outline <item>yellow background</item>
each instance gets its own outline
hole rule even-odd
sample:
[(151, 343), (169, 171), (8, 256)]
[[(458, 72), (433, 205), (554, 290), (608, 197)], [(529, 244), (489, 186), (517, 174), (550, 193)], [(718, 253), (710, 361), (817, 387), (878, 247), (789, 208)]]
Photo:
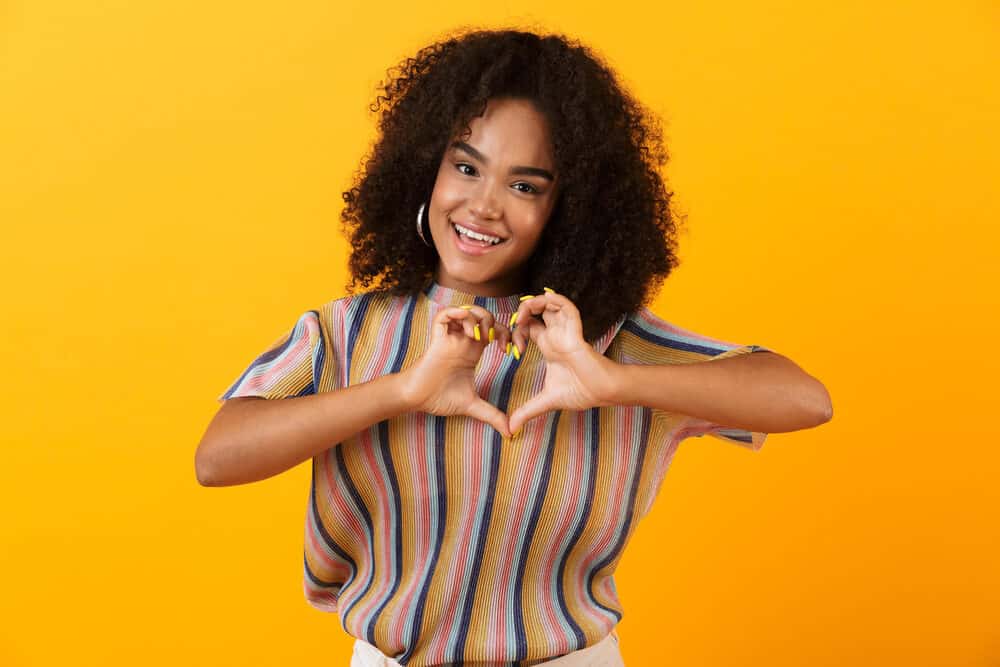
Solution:
[(667, 320), (717, 338), (774, 348), (823, 381), (833, 397), (835, 419), (813, 430), (771, 435), (759, 454), (711, 438), (689, 439), (677, 454), (653, 511), (638, 528), (615, 578), (626, 611), (619, 629), (628, 666), (1000, 665), (1000, 442), (997, 438), (998, 314), (999, 9), (994, 2), (677, 2), (639, 7), (622, 3), (408, 2), (70, 2), (13, 0), (0, 5), (0, 186), (3, 382), (0, 665), (348, 665), (351, 646), (336, 617), (308, 607), (301, 592), (301, 551), (310, 466), (242, 487), (202, 488), (195, 481), (193, 454), (222, 390), (302, 312), (345, 294), (347, 246), (339, 231), (340, 196), (375, 132), (366, 107), (386, 69), (454, 26), (525, 25), (567, 32), (604, 53), (628, 86), (664, 119), (672, 159), (666, 172), (691, 231), (681, 239), (683, 264), (665, 284), (654, 309)]

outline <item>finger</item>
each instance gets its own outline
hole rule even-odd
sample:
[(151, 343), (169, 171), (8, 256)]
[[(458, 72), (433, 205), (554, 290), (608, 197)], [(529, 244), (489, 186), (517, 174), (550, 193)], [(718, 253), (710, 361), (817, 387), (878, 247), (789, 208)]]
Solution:
[(479, 315), (473, 312), (474, 306), (450, 306), (445, 309), (446, 317), (453, 323), (460, 326), (460, 330), (468, 337), (474, 340), (476, 337), (476, 328), (479, 323)]
[[(520, 355), (526, 351), (528, 341), (532, 338), (530, 334), (533, 324), (544, 325), (541, 315), (547, 310), (551, 295), (547, 292), (540, 295), (528, 295), (524, 296), (517, 310), (511, 319), (513, 323), (512, 333), (514, 345), (518, 348)], [(556, 310), (560, 306), (555, 306)]]
[(496, 320), (494, 325), (496, 330), (495, 335), (495, 340), (497, 345), (506, 352), (509, 353), (508, 348), (509, 343), (512, 341), (512, 333), (510, 328), (501, 320)]
[(507, 415), (488, 402), (478, 397), (475, 402), (470, 406), (467, 412), (469, 416), (486, 423), (490, 424), (494, 429), (505, 437), (511, 437), (511, 432), (509, 428)]
[(518, 433), (528, 421), (555, 409), (551, 399), (544, 392), (537, 394), (516, 409), (513, 414), (509, 417), (508, 426), (513, 433)]
[(558, 324), (565, 321), (567, 315), (562, 306), (556, 303), (548, 302), (542, 312), (539, 316), (546, 326), (550, 326)]
[[(474, 304), (467, 304), (459, 307), (471, 313), (474, 317), (472, 337), (485, 345), (489, 345), (496, 340), (496, 334), (495, 319), (493, 313), (484, 307)], [(478, 331), (475, 329), (478, 325)]]
[(481, 306), (474, 305), (468, 310), (477, 316), (479, 328), (479, 340), (487, 346), (495, 340), (495, 319), (493, 313)]
[(546, 288), (546, 293), (530, 300), (525, 302), (531, 312), (530, 318), (541, 320), (546, 325), (560, 324), (564, 325), (568, 324), (582, 336), (582, 322), (579, 310), (570, 298)]
[(520, 333), (525, 339), (525, 347), (528, 341), (538, 341), (540, 334), (546, 330), (547, 325), (542, 323), (537, 320), (530, 320), (529, 323), (520, 329)]
[(469, 311), (457, 306), (444, 307), (440, 312), (435, 315), (434, 319), (435, 325), (442, 323), (448, 324), (461, 325), (465, 319), (470, 317)]
[(518, 359), (523, 355), (526, 350), (527, 339), (522, 330), (525, 324), (525, 320), (531, 317), (531, 310), (525, 305), (537, 298), (537, 295), (529, 295), (521, 296), (521, 302), (509, 320), (508, 325), (510, 327), (512, 336), (511, 341), (511, 353)]
[(566, 311), (570, 316), (580, 317), (579, 311), (575, 304), (566, 296), (554, 291), (547, 291), (544, 295), (546, 298), (545, 303), (557, 306), (559, 311)]
[(459, 308), (447, 307), (437, 313), (433, 318), (432, 337), (434, 339), (440, 338), (453, 331), (458, 331), (463, 330), (462, 319), (468, 317), (467, 312)]

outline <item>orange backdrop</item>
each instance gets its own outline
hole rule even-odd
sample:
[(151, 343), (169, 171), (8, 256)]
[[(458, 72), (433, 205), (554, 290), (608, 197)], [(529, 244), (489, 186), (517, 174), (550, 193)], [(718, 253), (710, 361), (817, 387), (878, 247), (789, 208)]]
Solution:
[(250, 486), (203, 489), (194, 478), (193, 454), (222, 389), (302, 312), (345, 294), (347, 246), (339, 231), (340, 196), (375, 133), (367, 105), (384, 70), (451, 27), (517, 25), (567, 32), (604, 53), (636, 95), (662, 116), (672, 157), (666, 172), (691, 231), (681, 238), (683, 264), (664, 285), (654, 310), (671, 322), (725, 340), (763, 345), (787, 355), (825, 383), (835, 404), (834, 420), (813, 430), (771, 435), (759, 454), (707, 437), (684, 442), (651, 513), (640, 526), (615, 577), (626, 612), (619, 627), (626, 664), (636, 666), (1000, 665), (1000, 447), (994, 437), (998, 372), (998, 153), (1000, 149), (1000, 9), (991, 2), (671, 2), (647, 7), (566, 1), (514, 3), (233, 2), (82, 2), (10, 0), (0, 11), (0, 266), (4, 354), (3, 403), (0, 665), (347, 665), (352, 644), (336, 617), (308, 607), (301, 594), (301, 545), (310, 472), (308, 464)]

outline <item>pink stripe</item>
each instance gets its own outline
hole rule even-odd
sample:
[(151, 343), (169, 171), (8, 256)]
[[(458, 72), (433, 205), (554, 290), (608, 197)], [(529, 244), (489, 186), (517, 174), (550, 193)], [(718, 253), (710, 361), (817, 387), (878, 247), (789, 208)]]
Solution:
[(655, 329), (662, 331), (676, 334), (693, 339), (728, 347), (739, 346), (734, 343), (711, 337), (688, 330), (682, 328), (664, 320), (651, 311), (647, 308), (642, 308), (636, 313), (640, 318), (651, 325)]
[[(580, 410), (569, 422), (568, 445), (575, 446), (571, 453), (576, 465), (565, 472), (567, 476), (563, 494), (558, 500), (559, 516), (551, 540), (541, 551), (546, 557), (539, 571), (543, 574), (556, 574), (558, 569), (556, 561), (557, 549), (565, 539), (572, 526), (573, 512), (580, 500), (569, 495), (575, 489), (580, 489), (583, 482), (584, 461), (588, 455), (583, 436), (587, 427), (586, 413)], [(570, 640), (560, 628), (561, 609), (557, 611), (556, 606), (557, 598), (549, 592), (548, 587), (538, 586), (538, 605), (541, 610), (540, 618), (548, 621), (546, 628), (548, 635), (557, 641), (553, 648), (556, 653), (566, 653), (571, 649)], [(555, 581), (556, 588), (563, 587), (563, 580)], [(567, 555), (567, 562), (573, 550), (580, 545), (575, 545)]]
[[(430, 511), (430, 499), (428, 495), (414, 494), (419, 496), (423, 501), (416, 506), (414, 520), (411, 524), (415, 539), (415, 558), (413, 562), (413, 573), (421, 573), (425, 571), (431, 558)], [(421, 582), (420, 576), (404, 576), (404, 580), (409, 582), (408, 586), (396, 592), (399, 600), (397, 611), (390, 620), (389, 635), (395, 646), (403, 646), (403, 635), (406, 619), (415, 611), (416, 595)], [(426, 413), (419, 413), (411, 416), (413, 427), (408, 431), (414, 434), (416, 441), (413, 447), (405, 448), (404, 453), (408, 460), (407, 469), (414, 471), (415, 479), (430, 479), (430, 474), (422, 454), (427, 451), (426, 439)]]
[[(360, 564), (359, 569), (355, 576), (354, 582), (366, 580), (373, 566), (372, 553), (367, 540), (366, 531), (360, 519), (350, 508), (344, 499), (349, 497), (347, 490), (340, 487), (333, 476), (337, 468), (332, 448), (322, 455), (322, 465), (318, 466), (324, 472), (325, 488), (333, 490), (325, 494), (323, 502), (318, 501), (321, 506), (325, 502), (334, 515), (334, 523), (344, 529), (352, 539), (348, 543), (362, 553), (354, 554), (356, 563)], [(347, 592), (342, 591), (339, 602), (345, 608), (361, 588), (353, 585)], [(360, 637), (360, 628), (352, 629)]]
[[(624, 515), (624, 505), (628, 495), (627, 480), (628, 462), (632, 460), (636, 447), (632, 437), (632, 420), (624, 420), (621, 438), (616, 446), (610, 495), (614, 501), (610, 511), (605, 515), (610, 519)], [(616, 535), (613, 521), (603, 521), (603, 529), (597, 541), (583, 550), (588, 554), (579, 564), (579, 574), (584, 575), (590, 571), (591, 564), (604, 557), (608, 548)], [(607, 617), (596, 614), (596, 607), (587, 601), (586, 586), (586, 575), (573, 578), (580, 583), (575, 590), (579, 596), (581, 606), (595, 624), (599, 625), (607, 622)]]
[(271, 362), (265, 373), (259, 375), (251, 373), (234, 395), (239, 395), (246, 390), (261, 391), (266, 392), (291, 369), (295, 367), (306, 357), (311, 358), (311, 352), (310, 337), (302, 336), (279, 358)]
[[(671, 434), (664, 453), (657, 458), (653, 475), (646, 488), (648, 494), (640, 511), (642, 516), (648, 513), (658, 493), (666, 473), (671, 463), (678, 445), (683, 438), (687, 437), (688, 428), (675, 431)], [(651, 440), (647, 446), (654, 451), (659, 449), (660, 443)]]
[[(497, 502), (494, 503), (495, 519), (510, 529), (500, 532), (501, 539), (498, 575), (488, 582), (492, 587), (492, 594), (489, 599), (498, 601), (487, 608), (487, 629), (491, 637), (497, 637), (494, 647), (497, 652), (487, 656), (487, 660), (502, 661), (505, 656), (500, 653), (509, 642), (506, 620), (512, 607), (512, 601), (510, 595), (511, 571), (518, 544), (518, 528), (524, 524), (528, 504), (530, 487), (529, 466), (518, 467), (518, 474), (514, 481), (514, 487), (507, 515), (501, 517), (497, 512)], [(537, 460), (545, 418), (540, 416), (525, 425), (524, 441), (534, 441), (530, 450), (525, 452), (526, 460)], [(481, 392), (494, 385), (503, 365), (504, 356), (498, 353), (491, 356), (484, 373), (477, 381), (477, 389)], [(508, 404), (508, 413), (512, 413), (514, 406)], [(515, 513), (512, 517), (509, 510)], [(484, 436), (486, 427), (482, 429)]]
[[(483, 448), (482, 438), (477, 438), (471, 427), (473, 420), (466, 418), (464, 432), (460, 437), (459, 442), (470, 443), (467, 455), (455, 464), (466, 468), (461, 475), (463, 482), (462, 497), (468, 499), (467, 503), (459, 506), (458, 532), (459, 538), (452, 553), (448, 554), (449, 558), (449, 566), (446, 572), (455, 573), (453, 580), (461, 583), (461, 589), (470, 590), (472, 585), (466, 585), (466, 557), (472, 554), (472, 532), (477, 509), (481, 499)], [(446, 608), (441, 612), (443, 616), (441, 625), (435, 641), (428, 649), (428, 654), (438, 661), (446, 661), (445, 654), (449, 635), (462, 622), (457, 610), (458, 596), (450, 596)]]
[[(375, 453), (377, 442), (374, 426), (357, 434), (363, 458), (371, 475), (372, 485), (377, 495), (376, 508), (383, 508), (387, 510), (386, 516), (378, 515), (369, 508), (373, 523), (373, 538), (378, 549), (379, 561), (384, 569), (374, 581), (375, 587), (369, 590), (364, 602), (358, 605), (358, 614), (367, 621), (374, 610), (382, 601), (392, 582), (389, 567), (391, 562), (393, 543), (388, 511), (392, 507), (385, 474), (379, 466)], [(373, 379), (376, 373), (381, 373), (394, 350), (392, 336), (381, 336), (377, 338), (379, 344), (365, 371), (365, 379)], [(397, 331), (403, 310), (402, 302), (395, 302), (389, 313), (389, 318), (384, 330)]]

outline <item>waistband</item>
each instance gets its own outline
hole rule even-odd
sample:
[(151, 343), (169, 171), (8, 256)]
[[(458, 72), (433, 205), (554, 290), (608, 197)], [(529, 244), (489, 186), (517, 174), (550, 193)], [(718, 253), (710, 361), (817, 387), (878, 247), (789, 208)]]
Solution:
[[(618, 632), (613, 628), (610, 633), (594, 644), (552, 659), (526, 663), (534, 667), (587, 667), (593, 664), (623, 664), (618, 646)], [(359, 638), (355, 638), (351, 667), (402, 667), (398, 662), (382, 653), (377, 647)], [(500, 667), (510, 663), (504, 662), (477, 662), (463, 661), (464, 667)], [(615, 656), (618, 662), (599, 662), (603, 656)]]

